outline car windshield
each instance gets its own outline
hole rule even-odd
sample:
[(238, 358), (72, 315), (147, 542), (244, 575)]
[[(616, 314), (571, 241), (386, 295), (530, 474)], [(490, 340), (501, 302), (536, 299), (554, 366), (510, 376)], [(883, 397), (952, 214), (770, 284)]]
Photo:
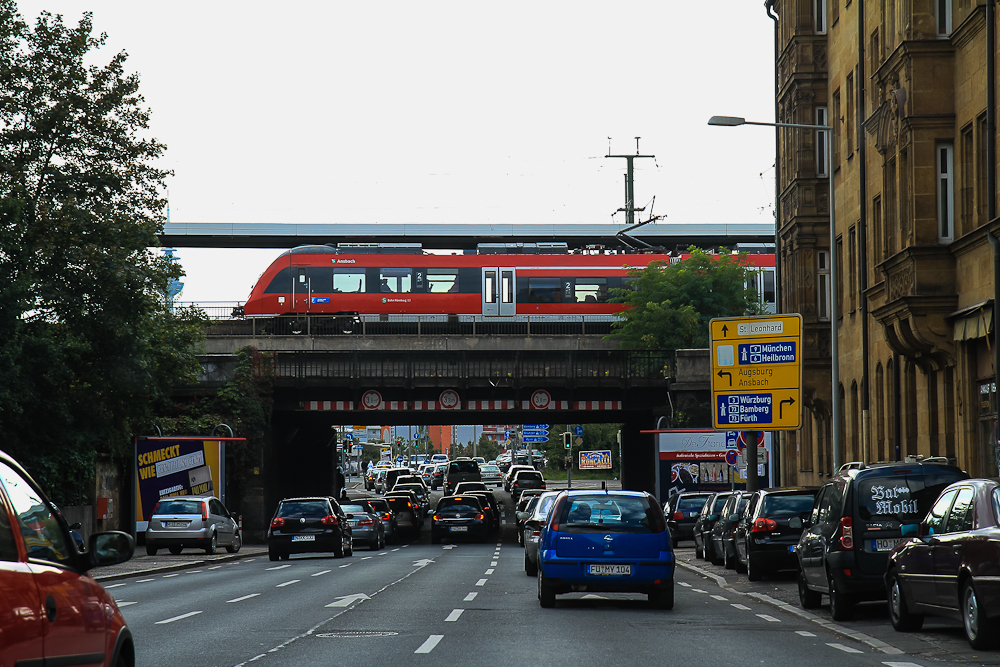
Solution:
[(944, 487), (961, 478), (956, 475), (943, 474), (923, 475), (916, 468), (911, 475), (907, 469), (899, 469), (906, 472), (875, 478), (865, 479), (860, 482), (857, 489), (859, 517), (865, 521), (877, 516), (889, 516), (901, 519), (905, 518), (908, 522), (916, 523), (922, 520)]
[(325, 516), (330, 512), (327, 503), (323, 501), (315, 500), (317, 501), (286, 501), (281, 503), (278, 510), (277, 516), (283, 518), (309, 516)]
[(703, 507), (707, 500), (707, 497), (685, 497), (678, 500), (677, 510), (699, 510)]
[(815, 493), (797, 495), (769, 495), (765, 496), (761, 512), (761, 516), (773, 518), (786, 517), (793, 517), (806, 518), (812, 510), (815, 498)]
[(644, 498), (628, 496), (593, 495), (595, 496), (573, 496), (564, 503), (559, 517), (553, 520), (559, 524), (559, 532), (652, 533), (651, 525), (656, 525), (656, 521), (651, 521), (650, 513), (659, 512), (662, 517), (662, 510), (658, 507), (651, 509)]
[(187, 500), (161, 500), (156, 505), (153, 512), (154, 515), (163, 514), (202, 514), (203, 503), (201, 501)]

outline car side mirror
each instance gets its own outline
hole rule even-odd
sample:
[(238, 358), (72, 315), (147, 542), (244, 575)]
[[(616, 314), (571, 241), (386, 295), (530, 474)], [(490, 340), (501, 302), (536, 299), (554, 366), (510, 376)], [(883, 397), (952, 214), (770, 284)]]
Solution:
[(902, 537), (917, 537), (919, 533), (919, 524), (903, 524), (900, 528)]
[(798, 517), (794, 517), (789, 520), (789, 528), (796, 529), (803, 529), (803, 521)]
[(728, 521), (732, 523), (736, 523), (739, 522), (739, 516), (736, 514), (732, 514), (728, 516)]
[(135, 543), (131, 535), (120, 531), (108, 531), (94, 534), (90, 536), (88, 551), (84, 555), (88, 570), (94, 567), (114, 565), (127, 561), (134, 555)]
[(706, 517), (710, 521), (716, 521), (720, 518), (718, 514), (711, 514)]

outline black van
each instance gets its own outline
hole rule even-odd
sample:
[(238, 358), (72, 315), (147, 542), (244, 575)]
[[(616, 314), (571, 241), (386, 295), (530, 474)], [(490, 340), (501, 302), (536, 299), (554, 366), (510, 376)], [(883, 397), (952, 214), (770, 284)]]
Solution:
[(842, 471), (821, 486), (796, 548), (799, 570), (798, 586), (800, 602), (807, 609), (819, 607), (822, 595), (829, 595), (832, 619), (839, 621), (851, 619), (856, 602), (866, 600), (886, 600), (884, 579), (890, 551), (902, 540), (901, 524), (920, 523), (943, 489), (953, 482), (968, 478), (968, 474), (954, 466), (934, 463), (889, 463), (865, 465), (861, 468)]
[(451, 461), (449, 463), (445, 473), (444, 484), (444, 495), (449, 495), (453, 493), (455, 487), (459, 482), (472, 481), (482, 482), (481, 473), (477, 462), (470, 458), (461, 457)]

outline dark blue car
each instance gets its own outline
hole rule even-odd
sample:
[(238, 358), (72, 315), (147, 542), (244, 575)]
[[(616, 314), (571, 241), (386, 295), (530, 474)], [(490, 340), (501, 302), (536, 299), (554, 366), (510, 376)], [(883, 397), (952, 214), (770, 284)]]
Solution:
[(648, 493), (625, 491), (568, 491), (557, 497), (539, 538), (538, 596), (541, 607), (553, 607), (556, 595), (572, 592), (631, 592), (647, 594), (651, 603), (662, 609), (672, 609), (674, 600), (674, 556), (664, 514), (657, 501)]

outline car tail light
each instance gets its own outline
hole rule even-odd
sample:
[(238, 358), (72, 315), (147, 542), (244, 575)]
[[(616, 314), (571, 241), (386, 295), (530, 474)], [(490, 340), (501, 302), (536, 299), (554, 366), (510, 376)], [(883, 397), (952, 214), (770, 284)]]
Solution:
[(848, 516), (842, 518), (840, 524), (841, 536), (839, 541), (842, 548), (848, 550), (853, 549), (852, 518)]
[(321, 518), (321, 524), (326, 525), (330, 525), (334, 526), (339, 525), (339, 519), (334, 515), (329, 515)]
[(202, 503), (202, 515), (201, 517), (203, 522), (207, 522), (209, 517), (208, 507), (208, 503)]
[(412, 503), (413, 502), (409, 502), (407, 503), (408, 507), (412, 508), (414, 507)]
[(280, 517), (276, 517), (271, 520), (270, 527), (275, 528), (281, 527), (285, 525), (285, 519)]
[(393, 513), (389, 512), (385, 512), (381, 514), (381, 518), (385, 520), (387, 520), (391, 519)]
[(682, 511), (678, 510), (673, 513), (673, 520), (678, 521), (682, 520), (684, 519), (684, 515)]
[(520, 484), (516, 482), (512, 485), (519, 488)]
[(538, 538), (536, 537), (540, 537), (540, 530), (533, 530), (532, 532), (532, 536)]
[(484, 520), (485, 516), (482, 513), (478, 515), (477, 519), (481, 521)]
[(440, 520), (440, 516), (437, 514), (433, 514), (432, 517), (432, 521), (438, 521)]
[(751, 532), (770, 532), (777, 529), (777, 524), (775, 520), (769, 518), (761, 517), (754, 521)]
[(540, 488), (545, 489), (546, 487), (545, 483), (543, 481)]

